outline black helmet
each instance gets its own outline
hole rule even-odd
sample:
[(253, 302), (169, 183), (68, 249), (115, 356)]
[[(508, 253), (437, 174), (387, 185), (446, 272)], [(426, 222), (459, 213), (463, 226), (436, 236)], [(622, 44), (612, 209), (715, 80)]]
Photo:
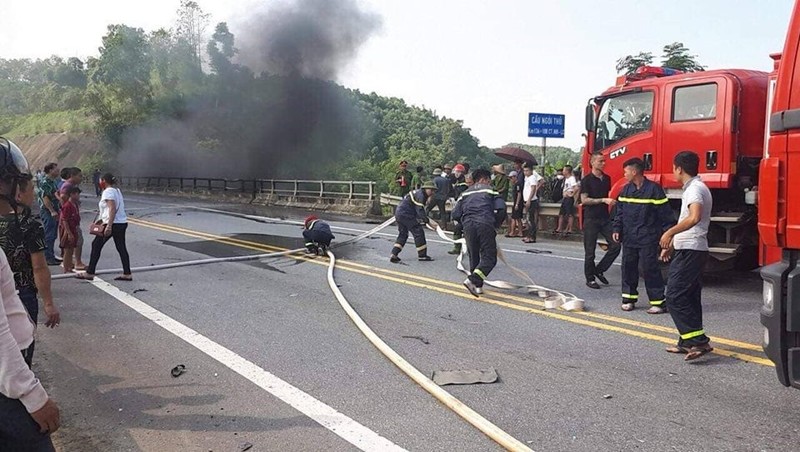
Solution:
[(19, 148), (12, 142), (6, 138), (0, 137), (0, 179), (31, 179), (32, 176), (26, 159)]

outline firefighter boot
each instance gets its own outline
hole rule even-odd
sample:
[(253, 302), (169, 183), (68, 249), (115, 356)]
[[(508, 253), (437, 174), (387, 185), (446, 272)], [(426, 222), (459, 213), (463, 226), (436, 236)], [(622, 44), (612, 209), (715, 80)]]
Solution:
[(462, 245), (463, 244), (457, 243), (456, 244), (455, 242), (454, 247), (452, 250), (448, 251), (448, 254), (453, 255), (458, 255), (461, 253)]

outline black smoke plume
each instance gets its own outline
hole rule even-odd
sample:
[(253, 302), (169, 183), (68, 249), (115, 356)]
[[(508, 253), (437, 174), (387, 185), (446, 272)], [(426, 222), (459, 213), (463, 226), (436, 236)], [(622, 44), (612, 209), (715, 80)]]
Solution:
[(238, 52), (232, 71), (216, 74), (215, 89), (179, 102), (183, 105), (166, 118), (160, 118), (152, 124), (132, 129), (126, 133), (119, 159), (124, 173), (134, 175), (252, 178), (336, 178), (324, 168), (348, 155), (366, 151), (369, 140), (354, 94), (333, 83), (339, 71), (352, 61), (359, 49), (381, 26), (380, 17), (361, 11), (353, 0), (297, 0), (254, 13), (235, 35)]

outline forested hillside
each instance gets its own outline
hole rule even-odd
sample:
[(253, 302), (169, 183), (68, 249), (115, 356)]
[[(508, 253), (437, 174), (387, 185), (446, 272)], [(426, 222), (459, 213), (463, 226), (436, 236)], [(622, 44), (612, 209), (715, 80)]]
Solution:
[(183, 1), (174, 27), (149, 32), (121, 24), (109, 26), (106, 35), (100, 39), (99, 55), (86, 59), (53, 57), (43, 60), (0, 60), (0, 133), (16, 138), (54, 132), (93, 132), (104, 142), (105, 153), (92, 162), (105, 160), (107, 165), (130, 174), (248, 177), (292, 177), (379, 181), (384, 189), (392, 178), (400, 160), (407, 159), (412, 166), (423, 165), (428, 173), (437, 164), (469, 160), (474, 167), (498, 161), (460, 121), (436, 115), (433, 111), (405, 104), (404, 100), (363, 93), (292, 70), (257, 73), (239, 62), (236, 38), (224, 23), (217, 24), (206, 42), (195, 24), (207, 17), (195, 2)]

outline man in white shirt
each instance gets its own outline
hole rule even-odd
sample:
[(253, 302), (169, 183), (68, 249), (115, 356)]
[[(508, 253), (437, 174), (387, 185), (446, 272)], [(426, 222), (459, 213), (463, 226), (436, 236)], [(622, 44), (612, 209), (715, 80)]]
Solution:
[[(575, 214), (576, 214), (575, 199), (576, 194), (580, 192), (580, 184), (574, 175), (572, 165), (564, 165), (563, 172), (564, 177), (563, 196), (559, 213), (559, 219), (557, 228), (555, 233), (561, 233), (568, 234), (572, 233)], [(564, 224), (566, 220), (566, 230)]]
[(669, 282), (666, 294), (666, 304), (679, 333), (678, 345), (667, 348), (667, 352), (685, 354), (685, 361), (697, 359), (713, 350), (703, 329), (701, 297), (702, 285), (702, 276), (709, 250), (707, 236), (712, 209), (712, 199), (711, 192), (698, 176), (699, 158), (695, 152), (683, 151), (674, 156), (673, 171), (677, 179), (684, 184), (679, 222), (663, 234), (660, 241), (662, 261), (672, 259), (669, 271)]
[(521, 240), (526, 243), (535, 243), (537, 238), (538, 222), (540, 206), (538, 193), (544, 183), (544, 179), (534, 170), (530, 162), (526, 162), (523, 168), (525, 179), (523, 191), (523, 199), (529, 223), (529, 228), (526, 236)]

